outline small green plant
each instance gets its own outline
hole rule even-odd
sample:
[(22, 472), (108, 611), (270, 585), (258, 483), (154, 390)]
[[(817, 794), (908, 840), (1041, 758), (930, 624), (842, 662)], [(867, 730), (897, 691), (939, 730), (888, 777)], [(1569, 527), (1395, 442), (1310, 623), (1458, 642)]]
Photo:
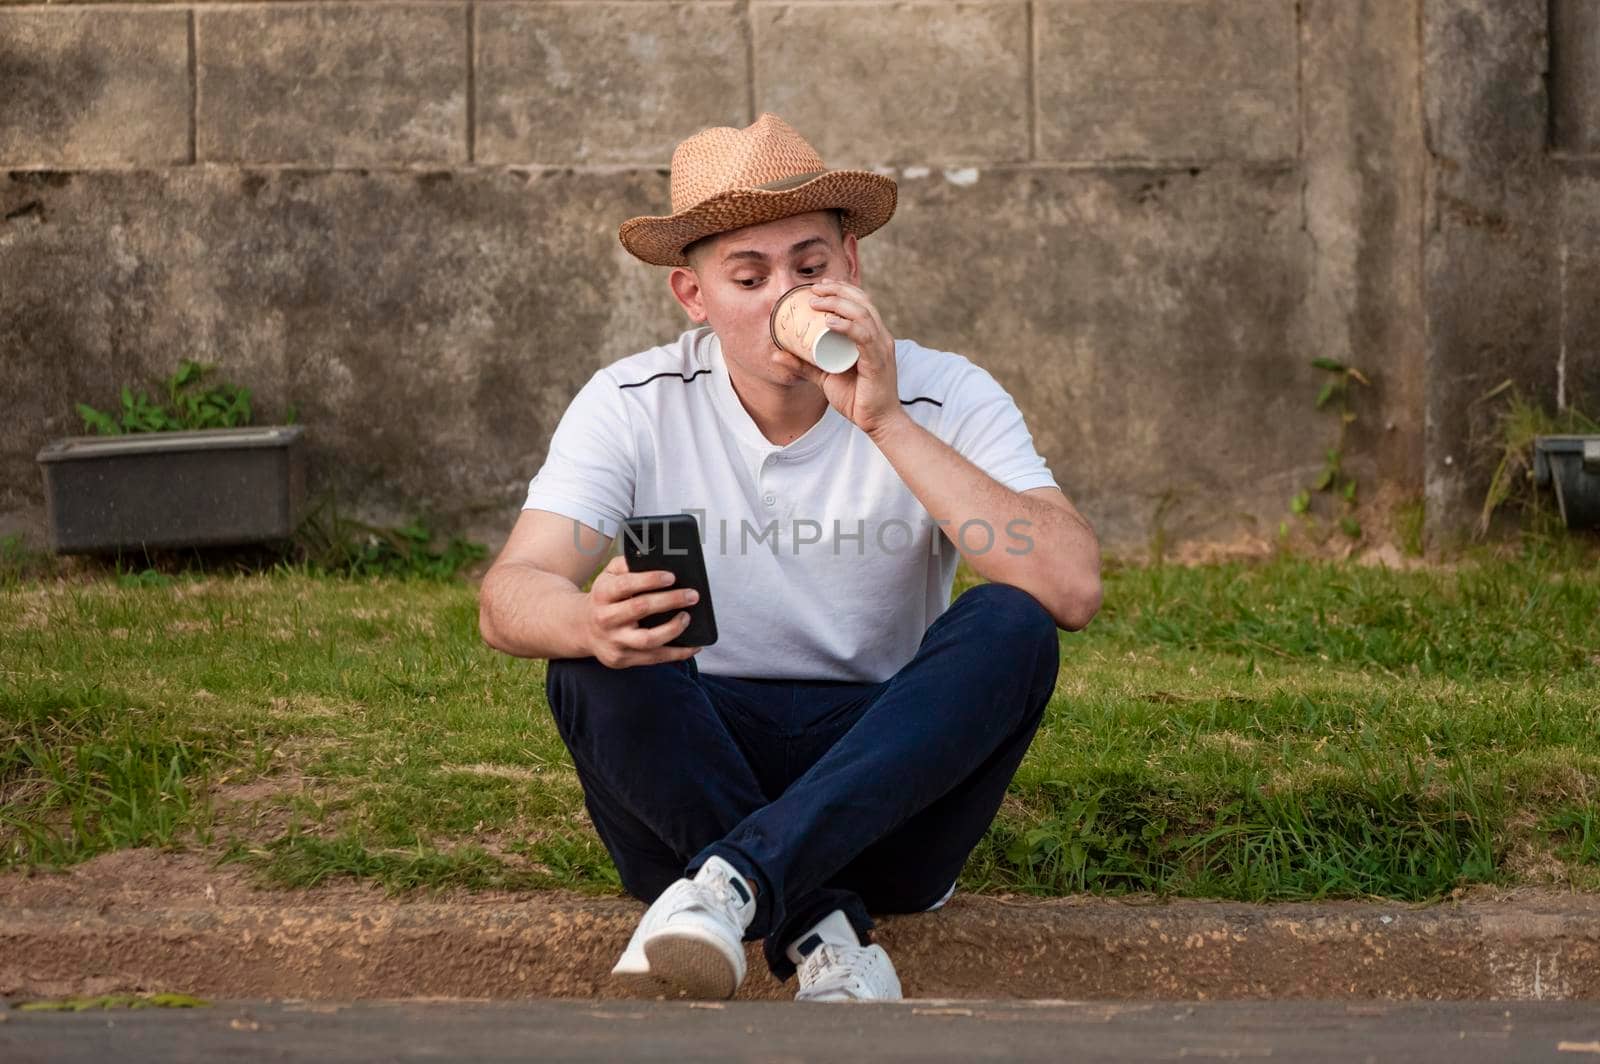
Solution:
[(1425, 549), (1426, 506), (1424, 498), (1419, 496), (1406, 502), (1397, 508), (1396, 514), (1401, 548), (1406, 556), (1419, 558), (1423, 556)]
[(58, 570), (58, 562), (53, 554), (31, 548), (19, 533), (0, 537), (0, 589), (14, 588), (27, 581), (43, 579), (54, 575)]
[(1600, 865), (1600, 806), (1587, 803), (1560, 810), (1545, 818), (1540, 828), (1560, 844), (1556, 852), (1558, 856), (1570, 862)]
[(1506, 380), (1479, 398), (1480, 403), (1505, 395), (1505, 405), (1496, 418), (1496, 428), (1491, 444), (1496, 463), (1480, 514), (1478, 530), (1480, 536), (1486, 534), (1496, 512), (1504, 508), (1520, 510), (1533, 525), (1545, 518), (1539, 494), (1533, 485), (1533, 449), (1537, 436), (1600, 433), (1600, 423), (1571, 404), (1553, 415), (1522, 395), (1511, 380)]
[(218, 367), (186, 360), (163, 384), (166, 402), (151, 397), (148, 392), (123, 386), (120, 392), (120, 410), (107, 413), (82, 402), (75, 405), (87, 431), (101, 435), (239, 427), (251, 423), (250, 389), (227, 382), (209, 383), (206, 378)]
[[(1289, 507), (1292, 513), (1306, 521), (1312, 521), (1313, 493), (1328, 493), (1340, 500), (1339, 529), (1352, 540), (1362, 537), (1362, 529), (1355, 515), (1359, 491), (1357, 480), (1344, 469), (1345, 449), (1349, 427), (1357, 420), (1352, 403), (1351, 382), (1370, 387), (1370, 380), (1359, 370), (1327, 357), (1317, 357), (1310, 362), (1313, 367), (1328, 374), (1315, 399), (1317, 410), (1330, 410), (1338, 416), (1338, 434), (1334, 445), (1326, 450), (1324, 468), (1310, 487), (1301, 490), (1290, 499)], [(1280, 536), (1287, 537), (1288, 527), (1286, 522), (1280, 524)]]
[(123, 569), (118, 563), (117, 586), (125, 588), (166, 587), (173, 585), (173, 577), (149, 566), (142, 569)]
[(400, 526), (379, 526), (343, 516), (331, 495), (318, 503), (302, 521), (294, 540), (294, 551), (302, 565), (315, 572), (356, 576), (379, 575), (449, 580), (469, 565), (486, 557), (489, 551), (485, 545), (452, 535), (439, 546), (440, 537), (425, 515)]

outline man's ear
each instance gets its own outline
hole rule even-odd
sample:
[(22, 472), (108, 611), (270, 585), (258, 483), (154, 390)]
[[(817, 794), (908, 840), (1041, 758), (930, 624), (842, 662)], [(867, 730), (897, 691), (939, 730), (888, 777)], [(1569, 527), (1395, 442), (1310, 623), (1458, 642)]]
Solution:
[(858, 239), (854, 233), (846, 233), (843, 239), (843, 249), (848, 267), (848, 283), (859, 287), (860, 283), (859, 255), (858, 250)]
[(702, 325), (707, 321), (701, 284), (697, 275), (691, 267), (674, 267), (669, 276), (669, 285), (675, 298), (685, 310), (693, 323)]

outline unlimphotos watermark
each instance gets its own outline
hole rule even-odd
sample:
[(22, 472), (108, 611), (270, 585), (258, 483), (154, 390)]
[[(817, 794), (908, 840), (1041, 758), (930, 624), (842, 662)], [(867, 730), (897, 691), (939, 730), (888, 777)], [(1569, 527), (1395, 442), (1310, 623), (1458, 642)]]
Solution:
[[(714, 529), (704, 508), (684, 508), (681, 512), (696, 517), (702, 550), (726, 556), (745, 556), (764, 549), (774, 556), (827, 550), (832, 556), (844, 556), (850, 544), (856, 557), (865, 557), (870, 549), (889, 557), (920, 550), (937, 557), (952, 543), (966, 556), (983, 556), (998, 548), (1015, 557), (1030, 554), (1035, 541), (1027, 534), (1033, 523), (1023, 517), (1006, 522), (1003, 539), (987, 520), (972, 518), (951, 530), (951, 521), (928, 519), (915, 523), (897, 517), (875, 522), (857, 518), (853, 524), (836, 518), (825, 521), (796, 517), (783, 524), (774, 519), (758, 526), (743, 517), (735, 523), (726, 518), (716, 518)], [(610, 532), (602, 520), (598, 529), (607, 544), (620, 533), (638, 548), (676, 556), (688, 553), (683, 548), (649, 543), (649, 525), (640, 533), (627, 525)], [(587, 557), (603, 554), (607, 545), (584, 547), (582, 532), (586, 525), (573, 520), (573, 546)]]

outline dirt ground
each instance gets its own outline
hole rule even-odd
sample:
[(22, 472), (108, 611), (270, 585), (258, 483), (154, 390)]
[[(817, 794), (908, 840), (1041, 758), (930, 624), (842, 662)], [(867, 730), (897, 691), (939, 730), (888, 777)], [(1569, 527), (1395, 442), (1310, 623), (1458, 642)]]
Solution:
[[(62, 873), (0, 876), (0, 994), (13, 999), (122, 991), (178, 991), (216, 997), (293, 999), (615, 997), (626, 993), (606, 975), (643, 909), (637, 902), (557, 893), (441, 893), (391, 898), (375, 887), (338, 883), (308, 891), (263, 890), (240, 867), (215, 866), (204, 857), (135, 850), (112, 853)], [(1420, 907), (1370, 902), (1253, 905), (1147, 899), (1035, 899), (959, 895), (941, 913), (885, 919), (877, 937), (894, 958), (908, 996), (966, 998), (1165, 999), (1591, 999), (1600, 998), (1600, 901), (1588, 896), (1521, 890)], [(793, 993), (767, 975), (752, 945), (751, 973), (739, 997), (780, 999)]]

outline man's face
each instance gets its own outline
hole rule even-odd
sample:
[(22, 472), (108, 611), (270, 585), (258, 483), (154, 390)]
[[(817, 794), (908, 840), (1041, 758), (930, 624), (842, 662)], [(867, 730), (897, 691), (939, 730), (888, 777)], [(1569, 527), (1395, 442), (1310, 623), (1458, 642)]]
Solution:
[(859, 284), (856, 237), (842, 234), (834, 214), (818, 211), (717, 235), (695, 248), (688, 268), (675, 268), (671, 278), (672, 289), (694, 322), (710, 324), (720, 339), (725, 359), (745, 373), (779, 384), (791, 384), (805, 379), (770, 361), (775, 347), (768, 332), (771, 309), (780, 296), (796, 285), (831, 278)]

